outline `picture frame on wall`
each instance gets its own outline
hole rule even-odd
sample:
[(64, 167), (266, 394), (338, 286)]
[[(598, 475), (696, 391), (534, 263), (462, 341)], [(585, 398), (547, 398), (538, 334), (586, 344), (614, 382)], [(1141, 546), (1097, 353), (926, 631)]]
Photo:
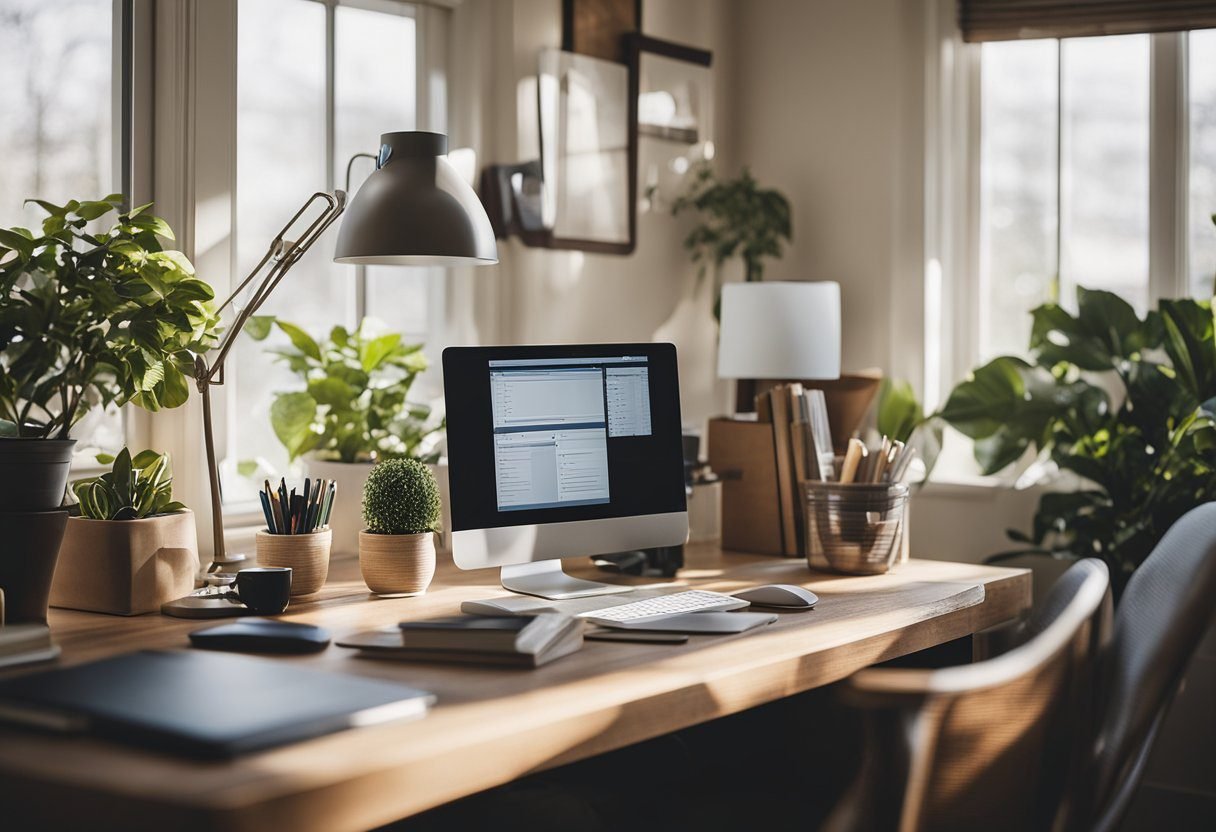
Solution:
[(639, 135), (686, 145), (694, 145), (711, 139), (713, 118), (712, 55), (708, 51), (643, 36), (636, 37), (637, 121)]
[(634, 250), (636, 221), (636, 109), (631, 104), (632, 83), (630, 65), (555, 49), (542, 49), (539, 54), (537, 89), (542, 189), (542, 224), (548, 233), (547, 247), (613, 254), (628, 254)]

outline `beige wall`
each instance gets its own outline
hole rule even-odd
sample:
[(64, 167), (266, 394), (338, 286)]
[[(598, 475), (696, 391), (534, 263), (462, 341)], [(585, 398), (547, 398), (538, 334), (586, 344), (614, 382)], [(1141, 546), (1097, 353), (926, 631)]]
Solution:
[[(670, 326), (660, 331), (682, 301), (692, 295), (696, 274), (680, 244), (690, 222), (659, 211), (639, 214), (636, 252), (627, 257), (527, 248), (515, 240), (500, 241), (501, 263), (493, 277), (492, 300), (479, 296), (476, 334), (483, 339), (520, 343), (554, 343), (652, 340), (657, 334), (671, 336)], [(453, 145), (469, 144), (479, 148), (479, 164), (517, 161), (535, 156), (532, 116), (528, 109), (539, 48), (560, 45), (561, 0), (470, 0), (457, 8), (453, 20), (454, 54), (470, 54), (471, 63), (456, 70), (452, 86), (451, 129)], [(648, 0), (644, 5), (644, 31), (651, 35), (707, 49), (713, 53), (715, 78), (715, 140), (722, 151), (719, 161), (726, 169), (734, 169), (735, 125), (731, 82), (734, 72), (733, 3), (728, 0)], [(712, 329), (700, 329), (690, 335), (704, 344), (707, 335), (710, 349), (684, 349), (681, 370), (684, 423), (694, 426), (729, 407), (728, 386), (717, 382), (713, 370)], [(653, 149), (645, 140), (641, 147), (643, 169)]]
[[(845, 370), (876, 366), (901, 377), (919, 380), (922, 342), (920, 291), (923, 227), (924, 0), (645, 0), (643, 28), (648, 34), (709, 49), (714, 54), (716, 163), (723, 172), (749, 166), (761, 182), (782, 189), (793, 203), (794, 240), (783, 260), (768, 267), (766, 279), (839, 280), (843, 294), (843, 361)], [(682, 350), (681, 383), (685, 424), (694, 425), (731, 407), (729, 388), (714, 379), (714, 334), (705, 309), (680, 308), (680, 326), (666, 325), (695, 288), (695, 274), (680, 244), (688, 224), (665, 213), (640, 214), (637, 252), (627, 257), (529, 249), (514, 241), (501, 241), (501, 266), (458, 279), (453, 314), (467, 316), (459, 330), (469, 342), (585, 342), (675, 337)], [(535, 71), (537, 49), (560, 43), (561, 0), (466, 0), (454, 12), (452, 100), (449, 118), (453, 145), (475, 145), (481, 165), (527, 158), (531, 125), (519, 117), (518, 99)], [(918, 496), (912, 542), (919, 555), (973, 561), (1007, 547), (1004, 528), (1028, 525), (1034, 497), (1002, 488), (932, 487)]]
[[(740, 5), (738, 20), (738, 72), (734, 82), (739, 124), (738, 158), (762, 181), (782, 188), (793, 206), (793, 241), (786, 256), (766, 272), (767, 279), (840, 281), (842, 287), (843, 365), (846, 370), (877, 366), (909, 378), (917, 376), (918, 339), (902, 339), (901, 332), (920, 318), (920, 307), (898, 295), (900, 287), (919, 279), (922, 227), (921, 169), (923, 126), (923, 47), (921, 3), (904, 0), (763, 0)], [(901, 333), (890, 328), (898, 308)]]

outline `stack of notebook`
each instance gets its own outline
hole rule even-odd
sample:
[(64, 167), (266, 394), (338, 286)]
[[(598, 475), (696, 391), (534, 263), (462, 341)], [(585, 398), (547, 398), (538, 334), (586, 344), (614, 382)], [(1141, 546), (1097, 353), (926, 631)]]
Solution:
[(537, 667), (580, 649), (583, 641), (581, 620), (560, 613), (545, 613), (529, 617), (512, 616), (494, 617), (461, 615), (420, 621), (405, 621), (394, 627), (360, 633), (338, 641), (339, 646), (358, 649), (363, 657), (421, 661), (434, 661), (530, 667)]
[(824, 391), (813, 389), (807, 390), (799, 383), (777, 385), (755, 399), (758, 422), (772, 424), (780, 509), (782, 552), (789, 557), (806, 554), (806, 538), (800, 485), (809, 480), (835, 480), (833, 450)]

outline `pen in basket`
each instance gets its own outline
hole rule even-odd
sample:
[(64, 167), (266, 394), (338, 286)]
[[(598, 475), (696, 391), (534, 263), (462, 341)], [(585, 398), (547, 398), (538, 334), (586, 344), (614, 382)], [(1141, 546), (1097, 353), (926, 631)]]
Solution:
[(283, 477), (277, 488), (272, 488), (269, 480), (264, 480), (264, 489), (258, 492), (268, 530), (272, 534), (309, 534), (328, 527), (336, 494), (336, 483), (332, 480), (306, 478), (299, 494), (294, 487), (288, 492), (286, 481)]

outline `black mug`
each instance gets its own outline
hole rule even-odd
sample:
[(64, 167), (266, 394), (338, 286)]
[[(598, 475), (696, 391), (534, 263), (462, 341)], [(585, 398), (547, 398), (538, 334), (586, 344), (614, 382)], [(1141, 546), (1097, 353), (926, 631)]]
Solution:
[(290, 600), (292, 569), (285, 567), (256, 567), (241, 570), (236, 574), (235, 591), (226, 592), (226, 598), (242, 602), (251, 612), (260, 615), (275, 615), (284, 612)]

